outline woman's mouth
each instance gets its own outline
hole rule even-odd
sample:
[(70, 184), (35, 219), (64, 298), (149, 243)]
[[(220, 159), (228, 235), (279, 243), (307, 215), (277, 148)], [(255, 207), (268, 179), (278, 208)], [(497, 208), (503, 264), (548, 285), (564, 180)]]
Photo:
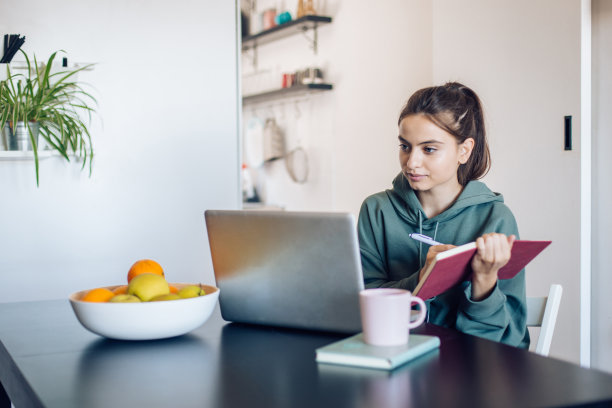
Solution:
[(424, 175), (411, 173), (407, 173), (407, 178), (408, 176), (409, 181), (416, 182), (423, 180), (426, 176)]

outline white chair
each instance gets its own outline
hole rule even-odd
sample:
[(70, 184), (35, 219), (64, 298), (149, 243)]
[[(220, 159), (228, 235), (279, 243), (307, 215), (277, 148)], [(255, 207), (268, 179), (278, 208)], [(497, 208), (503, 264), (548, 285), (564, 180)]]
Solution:
[(558, 313), (562, 292), (562, 286), (558, 284), (552, 284), (547, 297), (527, 297), (527, 327), (541, 327), (536, 347), (535, 353), (545, 356), (548, 356)]

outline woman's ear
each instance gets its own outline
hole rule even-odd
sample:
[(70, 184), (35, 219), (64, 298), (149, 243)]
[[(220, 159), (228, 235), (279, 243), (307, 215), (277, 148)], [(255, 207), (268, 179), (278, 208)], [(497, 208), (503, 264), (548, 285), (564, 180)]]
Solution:
[(464, 142), (459, 145), (459, 164), (466, 164), (471, 155), (475, 142), (473, 138), (467, 138)]

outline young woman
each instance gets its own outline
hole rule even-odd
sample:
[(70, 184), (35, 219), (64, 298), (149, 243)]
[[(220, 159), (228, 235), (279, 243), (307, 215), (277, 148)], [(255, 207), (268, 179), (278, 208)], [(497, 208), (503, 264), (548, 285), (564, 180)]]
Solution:
[[(472, 262), (473, 275), (471, 280), (427, 301), (429, 322), (526, 349), (529, 345), (529, 336), (526, 326), (526, 306), (524, 269), (511, 280), (497, 280), (497, 271), (509, 261), (511, 247), (518, 233), (516, 221), (500, 194), (492, 192), (485, 184), (476, 180), (486, 174), (490, 166), (490, 157), (485, 131), (482, 107), (478, 96), (469, 88), (459, 83), (448, 83), (442, 86), (427, 88), (418, 91), (408, 100), (399, 117), (399, 155), (401, 171), (393, 181), (393, 188), (368, 197), (362, 205), (358, 225), (365, 288), (382, 287), (395, 287), (413, 290), (419, 281), (420, 273), (436, 254), (456, 246), (476, 241), (477, 252)], [(427, 234), (445, 245), (429, 246), (410, 238), (409, 233)]]

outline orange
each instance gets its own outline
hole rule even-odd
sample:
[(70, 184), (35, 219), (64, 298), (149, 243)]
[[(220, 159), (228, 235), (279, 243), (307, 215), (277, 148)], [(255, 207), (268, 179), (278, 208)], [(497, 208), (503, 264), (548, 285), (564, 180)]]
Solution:
[(169, 285), (170, 293), (177, 294), (179, 290), (178, 289), (178, 288), (172, 285)]
[(115, 295), (111, 290), (104, 288), (97, 288), (91, 290), (87, 293), (81, 298), (82, 301), (95, 302), (106, 302)]
[(113, 293), (117, 295), (118, 294), (126, 294), (127, 292), (127, 285), (121, 285), (123, 286), (119, 286), (112, 290)]
[(145, 273), (151, 273), (159, 275), (165, 277), (164, 272), (160, 264), (153, 260), (147, 259), (143, 259), (135, 262), (131, 267), (128, 273), (127, 278), (128, 283), (136, 276)]

